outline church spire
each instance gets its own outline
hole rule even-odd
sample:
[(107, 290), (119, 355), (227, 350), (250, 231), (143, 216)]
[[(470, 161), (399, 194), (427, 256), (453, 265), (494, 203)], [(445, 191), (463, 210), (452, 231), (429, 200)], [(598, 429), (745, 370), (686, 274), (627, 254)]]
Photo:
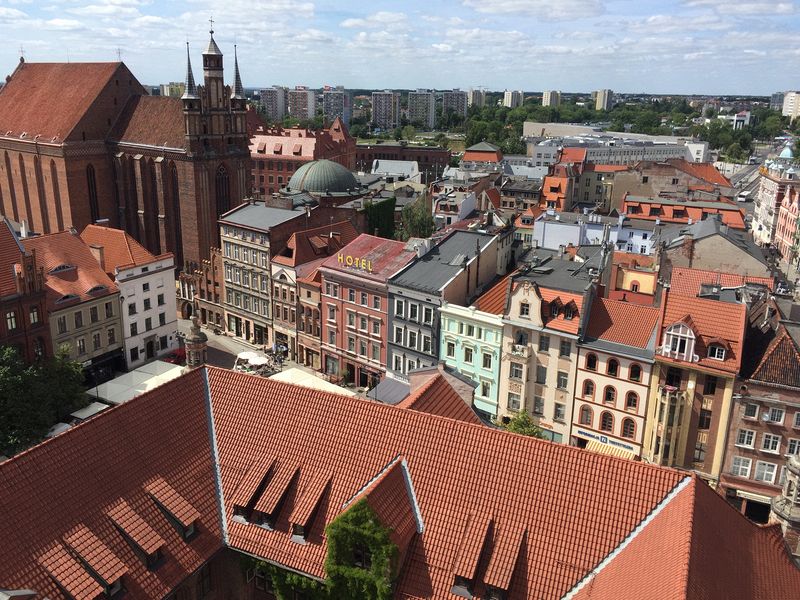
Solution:
[(231, 98), (244, 100), (245, 96), (241, 79), (238, 64), (237, 47), (238, 46), (234, 45), (234, 86), (232, 92)]
[(185, 89), (181, 99), (197, 99), (197, 91), (192, 69), (189, 50), (189, 41), (186, 42), (187, 50), (187, 70), (185, 84)]

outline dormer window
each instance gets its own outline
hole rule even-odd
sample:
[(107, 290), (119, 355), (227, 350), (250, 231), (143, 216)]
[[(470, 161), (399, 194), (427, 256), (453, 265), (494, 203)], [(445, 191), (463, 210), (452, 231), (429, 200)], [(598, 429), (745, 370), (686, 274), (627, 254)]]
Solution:
[(711, 344), (708, 349), (708, 357), (716, 360), (725, 361), (726, 351), (723, 346), (716, 344)]
[(78, 300), (79, 298), (80, 297), (75, 294), (67, 294), (62, 296), (58, 299), (56, 301), (57, 304), (70, 302), (71, 301)]
[(88, 290), (88, 294), (96, 294), (104, 292), (107, 290), (107, 286), (103, 285), (97, 285), (95, 286), (94, 286)]
[(669, 357), (681, 360), (692, 362), (696, 360), (696, 356), (694, 355), (695, 335), (689, 326), (684, 323), (676, 323), (668, 328), (665, 333), (662, 348), (662, 354)]
[(65, 264), (60, 264), (50, 270), (48, 274), (55, 274), (75, 269), (75, 265)]
[(529, 303), (524, 302), (520, 304), (520, 316), (523, 317), (528, 317), (530, 313), (530, 307)]
[(564, 319), (567, 320), (572, 320), (574, 316), (574, 312), (573, 307), (569, 305), (565, 307), (564, 312)]

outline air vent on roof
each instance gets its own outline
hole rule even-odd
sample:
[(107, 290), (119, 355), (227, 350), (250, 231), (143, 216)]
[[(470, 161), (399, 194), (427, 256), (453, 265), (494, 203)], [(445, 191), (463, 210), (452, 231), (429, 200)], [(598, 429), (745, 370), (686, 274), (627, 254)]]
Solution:
[(532, 271), (538, 274), (548, 274), (553, 272), (553, 268), (551, 267), (534, 267), (533, 266)]

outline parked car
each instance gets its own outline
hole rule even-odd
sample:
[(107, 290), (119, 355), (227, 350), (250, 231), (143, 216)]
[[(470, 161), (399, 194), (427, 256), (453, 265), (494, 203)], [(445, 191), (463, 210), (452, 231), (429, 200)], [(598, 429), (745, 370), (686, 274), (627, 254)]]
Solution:
[(186, 352), (185, 347), (180, 347), (167, 355), (162, 359), (163, 361), (179, 365), (184, 365), (186, 361)]

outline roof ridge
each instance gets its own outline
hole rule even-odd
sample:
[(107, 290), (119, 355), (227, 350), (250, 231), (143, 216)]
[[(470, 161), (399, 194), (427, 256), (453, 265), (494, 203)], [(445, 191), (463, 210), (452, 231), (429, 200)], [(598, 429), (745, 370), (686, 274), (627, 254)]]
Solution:
[(444, 379), (442, 373), (438, 372), (430, 376), (429, 380), (422, 384), (420, 387), (397, 404), (398, 407), (407, 409), (410, 408), (425, 395), (425, 393), (431, 389), (436, 381), (440, 379)]

